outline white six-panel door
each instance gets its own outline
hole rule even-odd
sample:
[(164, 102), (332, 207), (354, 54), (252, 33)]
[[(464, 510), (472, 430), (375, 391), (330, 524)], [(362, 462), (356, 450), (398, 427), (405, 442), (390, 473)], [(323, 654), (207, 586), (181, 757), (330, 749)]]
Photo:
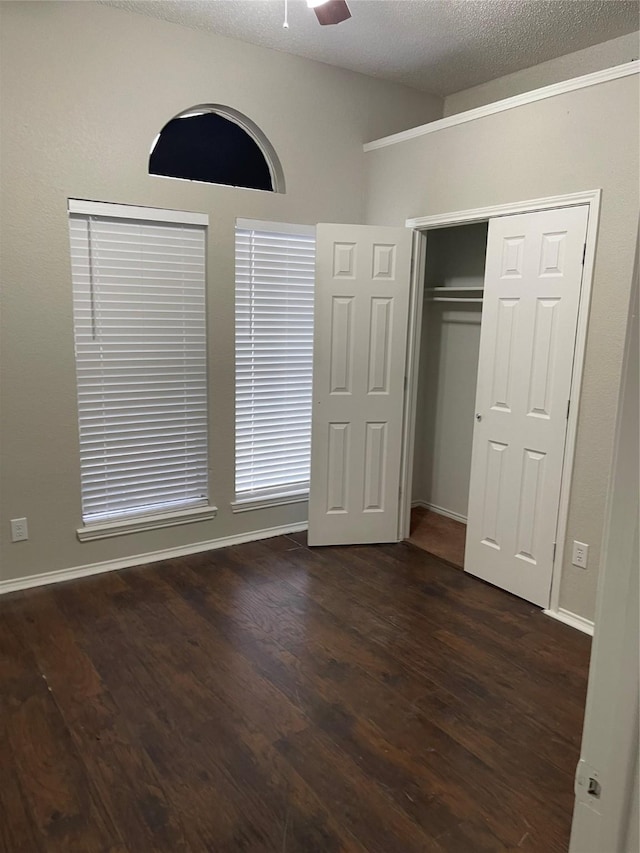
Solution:
[(369, 543), (398, 541), (399, 490), (412, 231), (402, 228), (320, 224), (317, 228), (312, 439), (308, 542), (312, 545)]
[(489, 227), (472, 460), (465, 562), (465, 570), (540, 606), (549, 607), (549, 601), (576, 330), (588, 209), (587, 205), (492, 219)]

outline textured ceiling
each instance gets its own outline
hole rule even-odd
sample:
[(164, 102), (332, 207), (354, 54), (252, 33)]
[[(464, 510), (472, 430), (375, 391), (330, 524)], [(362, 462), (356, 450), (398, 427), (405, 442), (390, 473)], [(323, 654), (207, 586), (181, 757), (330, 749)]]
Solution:
[(353, 18), (336, 26), (321, 27), (304, 0), (289, 0), (289, 30), (282, 29), (285, 0), (142, 0), (101, 0), (104, 4), (294, 54), (374, 76), (396, 81), (441, 96), (450, 94), (638, 29), (639, 3), (619, 0), (349, 0)]

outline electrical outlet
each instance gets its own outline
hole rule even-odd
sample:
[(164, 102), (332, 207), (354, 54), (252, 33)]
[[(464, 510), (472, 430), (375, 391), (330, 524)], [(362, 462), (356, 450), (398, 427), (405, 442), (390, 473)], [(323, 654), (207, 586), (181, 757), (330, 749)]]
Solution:
[(24, 518), (11, 519), (11, 530), (12, 542), (24, 541), (28, 539), (28, 532), (27, 519), (25, 516)]
[(589, 545), (577, 541), (573, 541), (572, 564), (581, 568), (587, 568), (588, 560), (588, 555)]

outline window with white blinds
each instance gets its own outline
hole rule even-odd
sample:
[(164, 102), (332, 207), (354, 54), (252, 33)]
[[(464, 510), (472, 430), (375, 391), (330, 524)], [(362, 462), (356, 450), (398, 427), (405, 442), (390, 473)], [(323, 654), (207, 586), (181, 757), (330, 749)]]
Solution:
[(236, 508), (241, 508), (242, 503), (277, 497), (294, 497), (308, 492), (310, 464), (314, 278), (315, 274), (315, 227), (237, 220), (236, 232)]
[[(193, 214), (70, 201), (70, 224), (83, 520), (86, 525), (142, 515), (205, 506), (208, 499), (205, 275), (205, 217)], [(104, 211), (105, 215), (77, 211)]]

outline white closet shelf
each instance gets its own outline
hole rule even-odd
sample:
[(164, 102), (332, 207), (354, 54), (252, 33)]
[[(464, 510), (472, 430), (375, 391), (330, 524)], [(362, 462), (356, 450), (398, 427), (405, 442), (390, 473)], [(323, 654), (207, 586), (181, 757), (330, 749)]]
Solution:
[(432, 293), (455, 292), (481, 292), (485, 289), (483, 286), (473, 287), (452, 287), (446, 287), (436, 287), (426, 288), (426, 292)]
[(425, 288), (425, 296), (428, 301), (433, 302), (439, 302), (460, 303), (464, 304), (471, 303), (482, 303), (483, 286), (473, 287), (466, 286), (456, 287), (450, 287), (441, 286)]
[(480, 298), (476, 298), (464, 297), (458, 298), (450, 297), (439, 297), (435, 296), (428, 301), (433, 302), (445, 302), (462, 304), (473, 303), (482, 303), (484, 299)]

